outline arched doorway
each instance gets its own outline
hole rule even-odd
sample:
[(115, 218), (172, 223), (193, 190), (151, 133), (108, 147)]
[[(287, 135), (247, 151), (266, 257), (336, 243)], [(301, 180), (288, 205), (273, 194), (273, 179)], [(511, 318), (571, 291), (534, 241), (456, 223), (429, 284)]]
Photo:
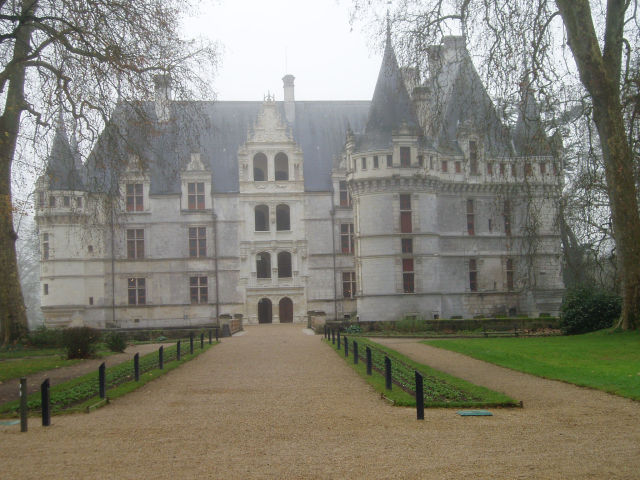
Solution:
[(262, 324), (263, 323), (272, 323), (272, 305), (271, 301), (267, 298), (262, 298), (258, 303), (258, 323)]
[(280, 323), (293, 323), (293, 303), (291, 299), (287, 297), (285, 297), (280, 300), (279, 305), (279, 315)]

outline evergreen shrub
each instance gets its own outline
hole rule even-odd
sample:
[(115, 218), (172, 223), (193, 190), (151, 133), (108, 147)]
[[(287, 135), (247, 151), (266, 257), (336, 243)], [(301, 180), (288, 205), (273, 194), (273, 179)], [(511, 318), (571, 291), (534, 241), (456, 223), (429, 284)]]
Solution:
[(39, 348), (58, 348), (62, 346), (62, 330), (58, 329), (50, 329), (43, 325), (28, 333), (28, 341), (30, 345)]
[(99, 330), (89, 327), (72, 327), (62, 330), (62, 336), (63, 346), (65, 347), (68, 359), (81, 358), (89, 358), (95, 353), (96, 345), (100, 338), (100, 334)]
[(561, 309), (561, 328), (564, 334), (580, 334), (611, 327), (616, 319), (620, 316), (622, 301), (620, 295), (590, 286), (578, 286), (567, 291)]
[(113, 352), (124, 352), (127, 346), (125, 337), (122, 333), (116, 332), (110, 332), (105, 336), (104, 341), (108, 348)]

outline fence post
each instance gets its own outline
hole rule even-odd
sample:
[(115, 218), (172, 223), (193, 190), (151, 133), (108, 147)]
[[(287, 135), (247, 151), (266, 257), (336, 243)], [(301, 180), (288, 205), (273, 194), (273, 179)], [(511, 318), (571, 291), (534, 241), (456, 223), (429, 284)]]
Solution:
[(134, 377), (136, 382), (139, 381), (139, 353), (136, 353), (134, 356)]
[(385, 385), (387, 390), (392, 390), (392, 382), (391, 365), (391, 361), (389, 357), (385, 355)]
[(417, 371), (415, 371), (415, 384), (416, 400), (417, 420), (424, 420), (424, 399), (423, 382), (423, 378), (421, 374)]
[(367, 345), (366, 350), (366, 369), (367, 375), (372, 375), (372, 353), (371, 349)]
[(344, 343), (344, 351), (345, 357), (348, 357), (349, 355), (349, 345), (347, 336), (345, 336), (343, 337)]
[(341, 348), (341, 340), (340, 333), (338, 330), (337, 335), (337, 349), (340, 350)]
[(159, 369), (163, 369), (164, 365), (163, 350), (164, 352), (163, 346), (160, 346), (158, 353), (159, 357)]
[(200, 348), (203, 349), (204, 347), (204, 333), (201, 333), (200, 338)]
[(331, 336), (332, 344), (335, 344), (335, 332), (333, 328), (331, 330)]
[(353, 362), (354, 364), (358, 364), (358, 345), (356, 341), (353, 341)]
[(20, 377), (20, 418), (21, 432), (27, 432), (28, 413), (27, 394), (27, 381), (26, 377)]
[(181, 342), (182, 341), (178, 340), (176, 345), (177, 357), (177, 361), (180, 361), (181, 359)]
[(325, 324), (324, 329), (324, 338), (326, 339), (328, 338), (327, 333), (327, 327)]
[(193, 354), (194, 352), (194, 336), (192, 331), (190, 334), (190, 354)]
[(215, 337), (217, 343), (219, 340), (219, 328), (217, 325), (215, 328)]
[(212, 343), (212, 331), (213, 330), (209, 329), (208, 334), (208, 342), (210, 346)]
[(99, 367), (99, 395), (101, 399), (104, 399), (106, 395), (106, 366), (104, 361)]
[(48, 378), (41, 384), (41, 396), (42, 418), (42, 426), (50, 426), (51, 422), (50, 417), (50, 394), (49, 392), (50, 382)]

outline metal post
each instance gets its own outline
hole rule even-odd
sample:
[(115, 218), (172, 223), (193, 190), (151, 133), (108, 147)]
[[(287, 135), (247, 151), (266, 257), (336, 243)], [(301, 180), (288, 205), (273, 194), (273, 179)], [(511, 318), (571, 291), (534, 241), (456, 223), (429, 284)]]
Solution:
[(341, 348), (341, 340), (340, 333), (338, 330), (337, 337), (337, 349), (340, 350)]
[(415, 371), (415, 384), (416, 400), (417, 420), (424, 420), (424, 399), (423, 382), (423, 378), (421, 374), (417, 371)]
[(177, 342), (176, 348), (177, 346), (177, 361), (180, 361), (181, 359), (181, 342), (179, 339)]
[(367, 375), (372, 375), (372, 353), (371, 349), (367, 345), (366, 350), (366, 361)]
[(163, 354), (164, 350), (162, 345), (161, 347), (160, 345), (158, 353), (159, 357), (159, 369), (163, 369), (164, 365), (164, 361)]
[(327, 331), (327, 327), (325, 324), (324, 329), (324, 338), (326, 339), (328, 338)]
[(335, 344), (335, 332), (333, 328), (331, 330), (331, 334), (332, 344)]
[(349, 346), (348, 339), (345, 335), (343, 339), (344, 341), (344, 351), (345, 357), (348, 357), (349, 355)]
[(190, 354), (193, 354), (194, 352), (194, 336), (192, 331), (190, 334)]
[(209, 329), (208, 334), (208, 342), (210, 346), (212, 343), (212, 331), (213, 330)]
[(385, 356), (385, 385), (387, 390), (392, 390), (392, 382), (391, 365), (391, 361), (388, 356)]
[(106, 395), (106, 366), (104, 361), (99, 367), (99, 395), (101, 399), (104, 399)]
[(200, 338), (200, 348), (203, 349), (204, 347), (204, 333), (201, 333)]
[(50, 383), (48, 377), (41, 385), (41, 396), (42, 418), (42, 426), (50, 426), (51, 422), (50, 415), (50, 395), (49, 391)]
[(20, 418), (21, 432), (27, 432), (28, 411), (27, 396), (27, 381), (26, 377), (20, 377)]
[(354, 364), (358, 364), (358, 345), (356, 341), (353, 341), (353, 362)]
[(136, 353), (134, 356), (134, 377), (136, 382), (139, 381), (140, 377), (139, 372), (139, 353)]
[(215, 328), (215, 337), (217, 343), (219, 340), (219, 328), (217, 325)]

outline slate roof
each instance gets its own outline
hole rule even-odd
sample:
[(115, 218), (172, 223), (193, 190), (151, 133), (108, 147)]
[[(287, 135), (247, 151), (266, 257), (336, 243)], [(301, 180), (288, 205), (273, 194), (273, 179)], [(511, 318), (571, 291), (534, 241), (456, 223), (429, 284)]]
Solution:
[(552, 141), (546, 134), (541, 118), (539, 109), (531, 88), (526, 88), (519, 110), (517, 121), (512, 134), (514, 146), (518, 154), (524, 156), (548, 156), (553, 154)]
[(75, 163), (75, 157), (65, 130), (64, 126), (60, 123), (56, 129), (53, 140), (53, 144), (46, 163), (45, 177), (48, 181), (49, 188), (53, 190), (66, 190), (79, 191), (84, 190), (84, 185), (80, 173), (76, 168)]

